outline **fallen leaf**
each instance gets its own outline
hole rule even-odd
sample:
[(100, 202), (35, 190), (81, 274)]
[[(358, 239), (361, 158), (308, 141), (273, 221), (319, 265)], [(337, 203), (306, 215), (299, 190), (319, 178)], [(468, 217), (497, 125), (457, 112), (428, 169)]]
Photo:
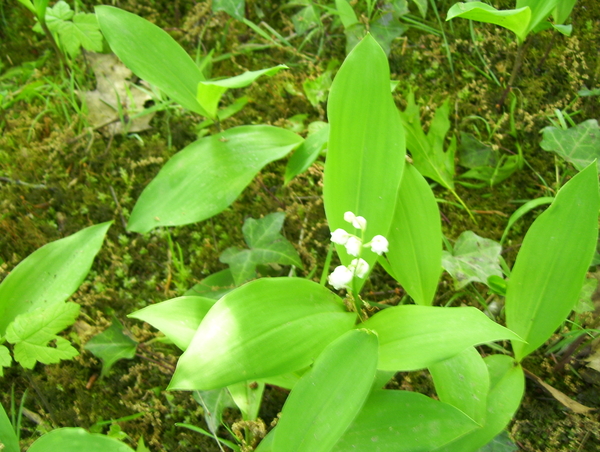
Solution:
[(529, 371), (525, 370), (525, 373), (530, 377), (537, 383), (545, 389), (558, 401), (564, 406), (568, 408), (574, 412), (578, 414), (586, 414), (590, 412), (595, 410), (595, 409), (583, 405), (579, 403), (572, 399), (562, 392), (553, 387), (546, 383), (540, 378), (534, 374)]

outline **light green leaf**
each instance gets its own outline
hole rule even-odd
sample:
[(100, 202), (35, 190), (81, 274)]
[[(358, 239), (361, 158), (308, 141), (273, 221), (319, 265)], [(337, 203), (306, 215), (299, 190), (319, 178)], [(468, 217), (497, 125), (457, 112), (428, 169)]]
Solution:
[(30, 1), (32, 0), (18, 0), (19, 2), (33, 13), (36, 14), (36, 11), (32, 2)]
[[(367, 35), (347, 57), (335, 78), (331, 89), (328, 104), (328, 116), (330, 123), (330, 135), (325, 168), (323, 193), (327, 220), (332, 231), (338, 228), (347, 229), (348, 225), (343, 218), (345, 212), (350, 211), (365, 218), (368, 224), (364, 239), (369, 242), (375, 234), (387, 237), (390, 228), (405, 161), (404, 135), (398, 112), (391, 95), (388, 62), (384, 52), (372, 36)], [(343, 265), (349, 265), (353, 257), (347, 254), (343, 246), (335, 245)], [(367, 252), (360, 256), (372, 267), (378, 257), (375, 253)]]
[(187, 291), (184, 295), (187, 296), (199, 296), (217, 300), (235, 288), (235, 284), (230, 269), (226, 269), (215, 273), (202, 280)]
[[(20, 315), (9, 325), (6, 331), (6, 340), (14, 345), (14, 359), (27, 369), (32, 369), (37, 361), (46, 364), (56, 363), (63, 359), (70, 359), (78, 355), (77, 350), (71, 346), (67, 340), (55, 335), (60, 331), (73, 324), (78, 316), (80, 307), (76, 303), (67, 302), (65, 303), (56, 303), (48, 306), (44, 306)], [(48, 346), (50, 341), (55, 341), (56, 348)]]
[(412, 165), (406, 165), (404, 174), (398, 195), (394, 217), (388, 238), (389, 242), (389, 251), (386, 255), (389, 261), (394, 278), (400, 283), (417, 304), (426, 305), (432, 304), (441, 272), (442, 239), (440, 215), (434, 195), (426, 181)]
[(228, 390), (235, 403), (242, 413), (243, 420), (256, 420), (258, 417), (258, 413), (261, 405), (263, 393), (265, 388), (265, 382), (240, 382), (227, 387)]
[(167, 337), (178, 347), (182, 350), (186, 350), (203, 318), (216, 301), (212, 299), (199, 296), (183, 296), (151, 305), (130, 314), (127, 316), (147, 322), (162, 332)]
[(556, 5), (552, 14), (556, 24), (564, 24), (567, 19), (571, 13), (577, 1), (578, 0), (560, 0)]
[(198, 83), (205, 79), (201, 71), (183, 48), (170, 36), (163, 30), (146, 20), (136, 15), (117, 8), (106, 6), (97, 6), (95, 10), (100, 27), (113, 52), (140, 78), (156, 86), (180, 105), (203, 116), (209, 116), (196, 99)]
[(411, 90), (407, 96), (407, 107), (404, 112), (399, 112), (406, 135), (406, 145), (411, 154), (415, 166), (423, 176), (431, 178), (447, 189), (454, 189), (454, 155), (456, 147), (456, 141), (453, 137), (447, 150), (444, 152), (444, 140), (450, 126), (449, 117), (449, 103), (448, 99), (437, 109), (431, 123), (429, 131), (426, 136), (421, 124), (419, 107), (415, 103), (414, 94)]
[(316, 360), (313, 367), (294, 387), (284, 405), (276, 430), (272, 452), (328, 452), (352, 422), (365, 402), (370, 391), (377, 367), (377, 336), (372, 332), (364, 330), (351, 330), (342, 335), (326, 347)]
[(248, 71), (240, 75), (233, 77), (219, 80), (209, 81), (199, 81), (197, 89), (197, 101), (208, 114), (210, 118), (215, 119), (217, 115), (217, 110), (219, 102), (222, 96), (228, 89), (245, 87), (249, 85), (262, 75), (272, 76), (283, 69), (288, 67), (284, 65), (277, 66), (257, 71)]
[(474, 347), (470, 347), (459, 354), (447, 360), (442, 361), (429, 367), (435, 385), (436, 391), (440, 401), (447, 403), (457, 408), (483, 427), (486, 420), (487, 398), (490, 387), (489, 373), (484, 360)]
[(341, 21), (345, 29), (349, 28), (353, 25), (358, 23), (357, 17), (347, 0), (335, 0), (336, 8), (338, 12)]
[(69, 21), (61, 23), (58, 28), (58, 32), (60, 44), (67, 52), (71, 57), (75, 57), (79, 54), (81, 46), (86, 50), (98, 52), (102, 51), (103, 45), (103, 39), (95, 14), (78, 14), (73, 17), (73, 22)]
[(123, 326), (115, 319), (109, 328), (97, 335), (93, 337), (86, 343), (84, 348), (102, 360), (102, 369), (101, 376), (106, 376), (109, 372), (111, 367), (120, 359), (134, 359), (137, 348), (137, 342), (123, 332)]
[(477, 1), (466, 3), (459, 2), (453, 5), (447, 13), (446, 21), (450, 20), (456, 17), (460, 17), (487, 23), (495, 24), (505, 28), (515, 33), (521, 43), (523, 42), (529, 32), (532, 21), (532, 12), (530, 7), (524, 7), (512, 10), (498, 10), (487, 4)]
[(475, 345), (506, 339), (520, 340), (516, 334), (494, 322), (476, 308), (468, 307), (448, 308), (412, 305), (402, 305), (382, 310), (360, 325), (360, 327), (376, 331), (379, 337), (380, 353), (378, 369), (384, 370), (409, 371), (429, 367), (438, 362), (452, 357)]
[(215, 12), (224, 11), (232, 17), (236, 19), (240, 20), (245, 17), (245, 0), (212, 0), (212, 11)]
[(499, 262), (501, 250), (501, 245), (493, 240), (480, 237), (471, 231), (465, 231), (458, 237), (452, 253), (443, 250), (442, 257), (442, 265), (447, 272), (452, 276), (455, 281), (455, 289), (459, 290), (471, 282), (480, 282), (486, 284), (489, 276), (495, 275), (501, 277), (502, 271)]
[(54, 32), (58, 32), (61, 24), (73, 18), (74, 14), (70, 6), (66, 1), (60, 0), (52, 7), (46, 8), (46, 23), (49, 29)]
[(298, 370), (310, 364), (330, 342), (354, 326), (355, 314), (346, 312), (341, 299), (324, 287), (309, 280), (285, 277), (261, 279), (245, 284), (222, 297), (210, 310), (200, 325), (189, 347), (180, 358), (169, 389), (196, 389), (207, 390), (227, 386), (238, 382), (271, 377)]
[(596, 119), (591, 119), (581, 123), (574, 127), (564, 130), (553, 127), (547, 127), (543, 129), (543, 139), (540, 145), (544, 150), (554, 152), (573, 165), (580, 171), (589, 165), (592, 161), (596, 160), (597, 166), (600, 158), (600, 128)]
[(0, 442), (4, 447), (3, 452), (20, 452), (20, 449), (18, 439), (14, 429), (2, 404), (0, 404)]
[(523, 216), (530, 211), (542, 205), (549, 204), (554, 200), (554, 197), (541, 197), (529, 201), (524, 204), (515, 211), (510, 217), (507, 223), (507, 225), (503, 233), (500, 243), (502, 245), (510, 229), (514, 224), (517, 221)]
[(3, 368), (11, 366), (12, 362), (12, 358), (11, 358), (9, 350), (6, 346), (0, 345), (0, 377), (4, 376), (3, 375)]
[(334, 452), (354, 451), (359, 452), (401, 452), (430, 451), (459, 437), (473, 430), (478, 425), (460, 411), (450, 405), (437, 401), (418, 393), (392, 390), (373, 390), (358, 416), (331, 451)]
[(556, 5), (565, 0), (516, 0), (516, 8), (530, 7), (531, 11), (531, 18), (527, 32), (535, 32), (535, 28), (546, 21), (555, 9)]
[(521, 336), (528, 343), (512, 343), (517, 361), (521, 360), (544, 343), (566, 318), (577, 302), (585, 278), (586, 272), (594, 254), (598, 235), (598, 212), (600, 205), (598, 190), (598, 178), (596, 164), (592, 163), (561, 188), (551, 206), (537, 218), (527, 233), (514, 265), (508, 285), (506, 300), (506, 316), (507, 326)]
[(89, 271), (93, 261), (94, 257), (101, 247), (105, 235), (112, 222), (108, 222), (87, 228), (66, 238), (50, 243), (35, 251), (10, 272), (0, 285), (0, 337), (4, 334), (7, 327), (18, 315), (43, 306), (47, 306), (64, 301), (78, 288)]
[(52, 452), (56, 451), (67, 452), (133, 452), (133, 449), (118, 440), (104, 435), (89, 433), (81, 428), (58, 428), (44, 435), (33, 443), (27, 452)]
[(323, 122), (321, 128), (308, 136), (300, 146), (296, 150), (287, 163), (284, 183), (287, 185), (293, 178), (307, 170), (315, 161), (323, 150), (327, 146), (329, 138), (329, 124)]
[(221, 254), (220, 261), (229, 264), (236, 284), (240, 285), (256, 276), (256, 266), (261, 264), (276, 263), (284, 265), (293, 265), (302, 268), (302, 263), (298, 254), (293, 245), (278, 232), (282, 229), (285, 216), (285, 212), (276, 212), (268, 215), (261, 219), (247, 218), (242, 229), (245, 239), (250, 249), (228, 248)]
[(484, 426), (473, 431), (446, 446), (435, 450), (432, 452), (443, 452), (474, 451), (492, 441), (508, 424), (519, 407), (525, 388), (524, 374), (520, 365), (516, 365), (513, 359), (506, 355), (491, 355), (484, 359), (489, 373), (490, 389), (487, 399), (487, 412)]
[(216, 135), (204, 138), (189, 145), (170, 159), (142, 193), (131, 214), (128, 225), (128, 230), (144, 233), (158, 226), (170, 226), (188, 224), (204, 220), (219, 213), (231, 204), (249, 183), (259, 170), (268, 163), (283, 157), (302, 142), (302, 138), (287, 130), (265, 125), (242, 126), (229, 129)]

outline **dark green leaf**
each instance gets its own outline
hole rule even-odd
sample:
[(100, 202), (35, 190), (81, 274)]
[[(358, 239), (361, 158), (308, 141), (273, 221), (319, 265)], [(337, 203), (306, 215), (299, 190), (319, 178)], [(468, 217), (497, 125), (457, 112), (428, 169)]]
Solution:
[(121, 359), (134, 359), (137, 348), (137, 342), (123, 332), (123, 326), (115, 319), (109, 328), (103, 332), (91, 338), (86, 344), (84, 348), (103, 361), (101, 376), (106, 376), (114, 363)]
[(284, 183), (288, 184), (293, 178), (307, 170), (314, 162), (326, 146), (327, 146), (329, 137), (329, 124), (322, 122), (322, 126), (316, 131), (308, 136), (305, 140), (294, 153), (287, 163)]
[(599, 166), (598, 159), (600, 159), (600, 128), (596, 119), (591, 119), (581, 123), (574, 127), (565, 130), (553, 127), (547, 127), (543, 129), (543, 141), (539, 144), (545, 151), (552, 151), (556, 153), (564, 159), (574, 165), (577, 169), (581, 171), (596, 159)]
[(232, 17), (236, 19), (240, 20), (245, 17), (245, 0), (212, 0), (212, 11), (215, 12), (224, 11)]

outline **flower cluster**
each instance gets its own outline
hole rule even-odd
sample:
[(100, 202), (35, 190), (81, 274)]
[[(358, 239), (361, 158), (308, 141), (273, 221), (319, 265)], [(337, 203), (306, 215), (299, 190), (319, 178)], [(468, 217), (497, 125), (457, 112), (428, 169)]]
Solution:
[[(369, 270), (369, 265), (364, 259), (360, 258), (362, 248), (366, 247), (370, 247), (371, 251), (379, 255), (388, 252), (388, 242), (386, 238), (381, 235), (374, 236), (370, 242), (363, 244), (363, 239), (340, 228), (331, 233), (331, 242), (345, 246), (346, 250), (348, 254), (357, 258), (352, 260), (351, 264), (347, 267), (342, 265), (335, 268), (334, 272), (328, 276), (328, 282), (337, 290), (343, 288), (350, 289), (350, 285), (354, 277), (364, 278)], [(363, 237), (367, 226), (367, 222), (365, 218), (348, 211), (344, 215), (344, 220), (352, 224), (353, 227), (360, 230)]]

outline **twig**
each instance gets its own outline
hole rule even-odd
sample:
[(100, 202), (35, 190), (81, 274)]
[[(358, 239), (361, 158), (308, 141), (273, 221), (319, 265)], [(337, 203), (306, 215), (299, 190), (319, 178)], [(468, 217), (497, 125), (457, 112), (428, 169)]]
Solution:
[(556, 372), (562, 372), (564, 367), (570, 360), (573, 354), (582, 343), (586, 340), (587, 336), (583, 331), (582, 333), (575, 341), (571, 343), (565, 351), (560, 361), (559, 360), (553, 369)]
[(125, 219), (123, 214), (122, 209), (118, 200), (115, 192), (112, 186), (113, 185), (109, 185), (109, 188), (113, 199), (117, 207), (124, 230), (125, 229), (126, 233), (128, 233), (127, 228), (127, 223)]
[(29, 188), (38, 189), (39, 189), (56, 190), (43, 184), (33, 184), (21, 181), (22, 180), (16, 179), (12, 179), (5, 177), (0, 177), (0, 181), (17, 185), (25, 186)]

